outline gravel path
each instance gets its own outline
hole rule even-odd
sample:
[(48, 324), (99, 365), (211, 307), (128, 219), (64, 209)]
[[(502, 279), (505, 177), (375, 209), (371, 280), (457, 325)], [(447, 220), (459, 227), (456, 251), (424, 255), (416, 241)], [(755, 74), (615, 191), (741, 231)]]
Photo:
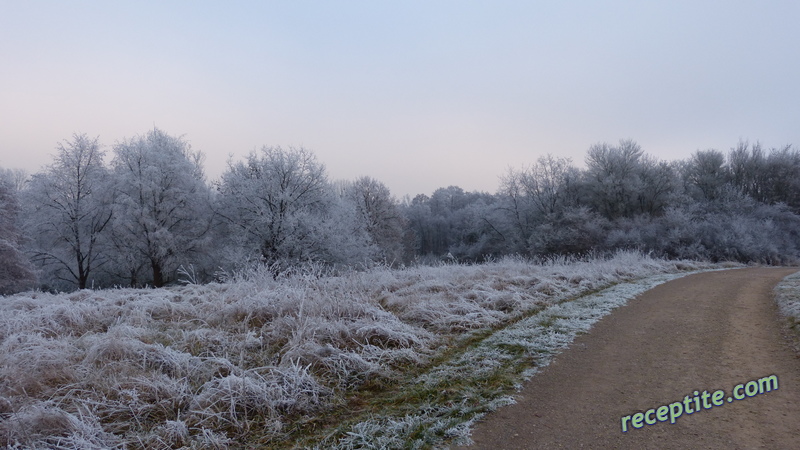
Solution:
[[(772, 290), (776, 283), (798, 269), (772, 268), (747, 268), (690, 275), (661, 285), (643, 294), (598, 322), (588, 334), (578, 337), (571, 346), (526, 384), (516, 404), (502, 408), (477, 425), (472, 435), (475, 444), (465, 449), (602, 448), (674, 448), (777, 449), (800, 448), (800, 359), (787, 345), (780, 332)], [(731, 402), (727, 402), (735, 386), (775, 374), (779, 382), (778, 389)], [(674, 423), (659, 421), (656, 415), (660, 406), (681, 402), (682, 410), (695, 409), (694, 391), (698, 391), (700, 409), (692, 414), (684, 412)], [(655, 409), (647, 418), (656, 423), (634, 428), (632, 420), (626, 422), (627, 432), (622, 433), (622, 418)], [(711, 394), (718, 390), (724, 391), (720, 406), (714, 406), (712, 398), (701, 399), (704, 390)]]

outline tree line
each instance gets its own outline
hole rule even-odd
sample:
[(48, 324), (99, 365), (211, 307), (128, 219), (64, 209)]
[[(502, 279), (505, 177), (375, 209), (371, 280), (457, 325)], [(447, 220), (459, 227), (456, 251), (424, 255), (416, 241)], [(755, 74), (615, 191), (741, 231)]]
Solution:
[(685, 161), (665, 162), (646, 154), (633, 140), (593, 145), (586, 154), (585, 168), (577, 168), (570, 159), (547, 154), (524, 168), (510, 169), (501, 178), (497, 193), (467, 192), (455, 186), (438, 189), (431, 194), (397, 200), (383, 183), (367, 176), (350, 181), (332, 181), (312, 151), (302, 148), (263, 147), (240, 161), (231, 161), (219, 180), (206, 180), (203, 155), (182, 139), (155, 128), (145, 134), (115, 143), (109, 156), (97, 139), (80, 133), (58, 145), (52, 163), (30, 176), (18, 170), (0, 170), (0, 256), (0, 294), (35, 286), (53, 291), (116, 286), (161, 286), (185, 278), (195, 282), (211, 281), (253, 264), (266, 266), (276, 275), (311, 262), (337, 268), (426, 263), (444, 260), (475, 263), (507, 255), (531, 257), (636, 249), (667, 258), (750, 261), (774, 264), (797, 262), (800, 247), (800, 153), (790, 146), (765, 150), (760, 145), (741, 142), (727, 153), (716, 150), (697, 151)]

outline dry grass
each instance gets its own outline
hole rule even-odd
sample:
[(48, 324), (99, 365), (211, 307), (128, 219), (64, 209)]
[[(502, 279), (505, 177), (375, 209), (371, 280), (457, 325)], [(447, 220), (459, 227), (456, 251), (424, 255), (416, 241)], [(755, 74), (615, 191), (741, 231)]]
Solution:
[(774, 289), (775, 297), (781, 316), (785, 318), (784, 327), (785, 333), (791, 342), (796, 352), (800, 355), (800, 271), (783, 279)]
[(255, 270), (225, 284), (193, 285), (155, 290), (124, 289), (56, 295), (30, 291), (0, 300), (0, 380), (0, 445), (51, 448), (216, 448), (273, 444), (294, 438), (333, 420), (329, 413), (346, 409), (360, 391), (392, 386), (447, 356), (449, 350), (479, 335), (571, 297), (619, 283), (655, 274), (700, 268), (695, 263), (662, 261), (622, 252), (613, 258), (584, 261), (554, 260), (536, 264), (512, 258), (484, 265), (423, 267), (400, 270), (379, 269), (336, 276), (295, 275), (275, 280), (271, 273)]

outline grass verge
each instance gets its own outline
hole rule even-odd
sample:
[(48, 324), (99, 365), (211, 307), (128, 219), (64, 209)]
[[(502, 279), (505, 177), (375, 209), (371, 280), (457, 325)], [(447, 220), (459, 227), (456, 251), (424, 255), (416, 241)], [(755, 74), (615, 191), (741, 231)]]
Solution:
[(286, 445), (292, 447), (349, 449), (362, 448), (401, 448), (406, 449), (435, 448), (451, 441), (460, 444), (469, 443), (470, 427), (484, 415), (500, 407), (514, 402), (512, 395), (520, 388), (522, 383), (548, 364), (553, 356), (568, 345), (579, 334), (588, 331), (592, 324), (633, 297), (660, 284), (688, 273), (659, 275), (610, 287), (565, 300), (555, 305), (529, 310), (503, 325), (473, 333), (441, 353), (423, 368), (409, 371), (405, 377), (377, 391), (368, 390), (356, 393), (351, 399), (359, 408), (342, 411), (330, 425)]
[(774, 289), (775, 299), (778, 305), (780, 315), (783, 319), (783, 331), (796, 353), (800, 356), (800, 271), (784, 278)]

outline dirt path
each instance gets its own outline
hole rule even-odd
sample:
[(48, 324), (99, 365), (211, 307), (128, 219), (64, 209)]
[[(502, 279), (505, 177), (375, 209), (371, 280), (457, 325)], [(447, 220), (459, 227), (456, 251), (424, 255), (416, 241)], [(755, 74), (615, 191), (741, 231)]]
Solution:
[[(749, 268), (692, 275), (663, 284), (638, 297), (597, 323), (589, 333), (579, 338), (525, 386), (516, 404), (498, 410), (476, 426), (472, 436), (476, 444), (466, 449), (597, 448), (672, 448), (779, 449), (798, 448), (800, 436), (800, 360), (787, 346), (780, 333), (771, 289), (777, 282), (798, 269)], [(622, 433), (621, 417), (684, 400), (685, 396), (705, 391), (725, 390), (723, 405), (704, 409), (690, 415), (682, 414), (673, 425), (667, 420), (637, 429), (628, 424), (628, 432)], [(727, 403), (734, 386), (775, 374), (779, 380), (778, 390)]]

